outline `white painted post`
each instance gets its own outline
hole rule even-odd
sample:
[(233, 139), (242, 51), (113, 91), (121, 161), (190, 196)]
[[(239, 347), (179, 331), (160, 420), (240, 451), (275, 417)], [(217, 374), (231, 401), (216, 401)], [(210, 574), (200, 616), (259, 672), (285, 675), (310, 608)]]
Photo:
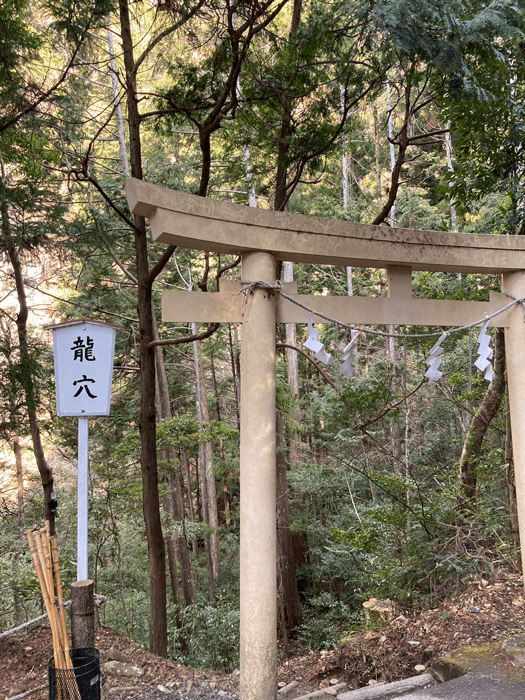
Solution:
[[(521, 551), (522, 569), (525, 573), (525, 422), (523, 418), (525, 411), (525, 320), (524, 309), (521, 304), (517, 304), (509, 310), (509, 326), (505, 330), (505, 349), (512, 439), (514, 462), (517, 508)], [(525, 297), (525, 271), (503, 273), (502, 291), (520, 298)]]
[(88, 579), (88, 495), (89, 463), (88, 442), (89, 416), (109, 415), (110, 409), (115, 337), (117, 326), (96, 321), (81, 319), (45, 327), (53, 332), (56, 395), (57, 403), (57, 416), (78, 416), (77, 549), (77, 581), (84, 581)]
[(88, 439), (89, 417), (79, 417), (78, 422), (78, 466), (77, 515), (77, 581), (84, 581), (88, 579), (88, 493), (89, 471), (89, 443)]
[[(277, 621), (276, 554), (276, 452), (275, 372), (275, 297), (266, 290), (256, 289), (247, 294), (242, 325), (241, 368), (240, 499), (240, 648), (241, 700), (276, 700)], [(256, 252), (242, 255), (242, 280), (275, 282), (275, 258), (269, 253)]]

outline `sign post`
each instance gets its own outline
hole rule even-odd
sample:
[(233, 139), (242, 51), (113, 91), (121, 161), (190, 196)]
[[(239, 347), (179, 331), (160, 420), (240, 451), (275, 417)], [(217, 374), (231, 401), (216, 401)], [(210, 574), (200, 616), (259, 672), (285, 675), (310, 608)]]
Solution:
[(120, 326), (84, 319), (79, 319), (47, 327), (53, 334), (54, 361), (57, 411), (57, 416), (78, 416), (78, 440), (77, 543), (77, 581), (88, 580), (88, 494), (89, 472), (89, 440), (88, 433), (90, 416), (109, 415), (110, 407), (114, 350), (116, 329)]
[(88, 501), (89, 479), (89, 417), (78, 417), (78, 464), (77, 487), (77, 581), (83, 581), (88, 579)]

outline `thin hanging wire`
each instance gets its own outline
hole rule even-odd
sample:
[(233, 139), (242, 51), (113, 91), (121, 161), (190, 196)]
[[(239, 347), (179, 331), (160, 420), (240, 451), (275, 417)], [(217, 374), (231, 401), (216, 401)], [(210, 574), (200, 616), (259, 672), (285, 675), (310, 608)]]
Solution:
[[(438, 337), (442, 335), (443, 331), (416, 334), (396, 333), (376, 330), (358, 325), (345, 323), (312, 308), (304, 304), (293, 297), (284, 293), (281, 282), (269, 283), (262, 281), (241, 280), (241, 284), (244, 285), (241, 291), (245, 296), (256, 288), (263, 289), (271, 293), (279, 293), (281, 297), (301, 308), (337, 326), (351, 330), (357, 330), (367, 334), (375, 335), (385, 337), (408, 339), (429, 338)], [(449, 329), (444, 332), (447, 336), (461, 332), (480, 325), (503, 313), (517, 304), (523, 304), (525, 313), (525, 297), (519, 299), (510, 293), (506, 295), (514, 300), (503, 307), (477, 321), (462, 326)]]

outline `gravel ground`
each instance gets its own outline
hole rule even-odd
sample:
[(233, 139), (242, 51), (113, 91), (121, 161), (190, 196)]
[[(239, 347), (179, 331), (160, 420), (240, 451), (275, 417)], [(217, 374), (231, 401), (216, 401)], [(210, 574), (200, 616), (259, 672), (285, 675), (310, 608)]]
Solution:
[(124, 694), (121, 696), (111, 693), (111, 698), (120, 700), (120, 698), (128, 700), (239, 700), (239, 695), (230, 693), (223, 690), (212, 689), (201, 686), (188, 691), (180, 689), (176, 691), (167, 693), (159, 690), (151, 690), (148, 692), (136, 695), (131, 695)]

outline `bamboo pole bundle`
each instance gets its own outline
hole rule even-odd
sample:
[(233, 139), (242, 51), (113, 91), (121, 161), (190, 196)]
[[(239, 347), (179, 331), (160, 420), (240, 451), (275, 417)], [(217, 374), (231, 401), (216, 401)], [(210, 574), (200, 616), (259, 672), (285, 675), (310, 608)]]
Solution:
[[(57, 700), (81, 700), (75, 678), (68, 640), (63, 601), (56, 541), (56, 536), (50, 536), (49, 524), (46, 520), (46, 527), (26, 532), (35, 570), (37, 574), (48, 616), (52, 633), (54, 659), (56, 675)], [(61, 670), (72, 671), (64, 675), (60, 674)]]
[[(61, 625), (61, 627), (64, 631), (64, 635), (65, 643), (68, 643), (66, 622), (65, 617), (65, 608), (63, 598), (60, 574), (56, 536), (50, 536), (49, 529), (49, 521), (46, 521), (46, 530), (47, 536), (50, 540), (53, 570), (54, 579), (57, 593), (58, 609)], [(69, 648), (68, 650), (68, 658), (69, 656)]]

